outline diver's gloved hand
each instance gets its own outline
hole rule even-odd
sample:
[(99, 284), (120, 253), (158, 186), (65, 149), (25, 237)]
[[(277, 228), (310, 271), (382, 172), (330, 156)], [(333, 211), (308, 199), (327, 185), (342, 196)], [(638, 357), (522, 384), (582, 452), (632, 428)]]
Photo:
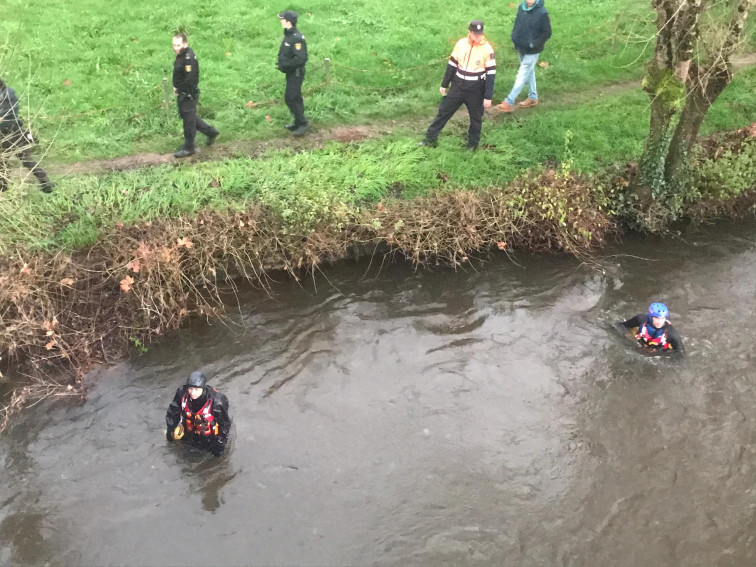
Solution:
[(167, 441), (171, 442), (174, 440), (173, 436), (173, 432), (175, 428), (175, 427), (168, 426), (166, 432), (166, 437)]
[(209, 451), (216, 457), (220, 457), (225, 450), (227, 442), (227, 438), (223, 436), (219, 436), (212, 440), (209, 446)]

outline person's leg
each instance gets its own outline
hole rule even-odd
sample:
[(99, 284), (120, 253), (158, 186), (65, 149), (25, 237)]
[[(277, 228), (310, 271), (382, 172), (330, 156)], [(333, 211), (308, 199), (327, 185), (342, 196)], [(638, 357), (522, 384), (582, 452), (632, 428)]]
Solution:
[(296, 91), (293, 103), (294, 109), (293, 113), (296, 126), (303, 126), (309, 124), (305, 116), (305, 108), (302, 93), (302, 87), (305, 76), (305, 68), (303, 66), (295, 72), (298, 74), (298, 83), (296, 87)]
[(509, 94), (505, 100), (508, 104), (514, 106), (516, 100), (526, 83), (529, 83), (532, 74), (532, 89), (535, 90), (535, 79), (534, 68), (540, 54), (529, 54), (523, 55), (518, 52), (518, 57), (520, 61), (520, 65), (517, 73), (513, 87)]
[[(219, 133), (217, 129), (205, 122), (195, 111), (195, 129), (203, 134), (208, 137), (208, 142), (211, 143)], [(194, 104), (198, 103), (198, 97), (197, 99)]]
[(193, 153), (195, 149), (194, 145), (195, 141), (197, 126), (197, 118), (196, 111), (197, 101), (193, 98), (185, 98), (178, 102), (179, 114), (183, 122), (184, 143), (182, 149)]
[(471, 149), (477, 149), (480, 141), (483, 117), (484, 115), (483, 101), (484, 95), (484, 87), (481, 83), (480, 89), (470, 90), (466, 98), (465, 103), (467, 108), (470, 120), (468, 135), (467, 147)]
[(0, 192), (6, 191), (8, 188), (8, 184), (9, 168), (6, 160), (0, 155)]
[(528, 77), (528, 81), (529, 91), (528, 98), (534, 101), (538, 101), (538, 97), (536, 85), (536, 76), (535, 67), (539, 58), (539, 54), (525, 56), (533, 59), (527, 63), (530, 69)]
[(304, 107), (303, 98), (301, 92), (301, 88), (304, 77), (304, 69), (300, 69), (286, 74), (286, 87), (284, 99), (287, 106), (292, 114), (294, 120), (293, 125), (296, 128), (308, 124), (304, 114)]
[(52, 191), (54, 186), (48, 177), (46, 173), (38, 164), (34, 159), (31, 152), (31, 148), (27, 147), (17, 154), (21, 161), (24, 167), (30, 170), (40, 183), (41, 189), (44, 192), (48, 193)]
[(447, 96), (444, 96), (439, 106), (438, 112), (427, 131), (425, 137), (425, 142), (435, 143), (441, 131), (449, 120), (463, 103), (465, 99), (464, 94), (464, 90), (452, 86), (447, 92)]

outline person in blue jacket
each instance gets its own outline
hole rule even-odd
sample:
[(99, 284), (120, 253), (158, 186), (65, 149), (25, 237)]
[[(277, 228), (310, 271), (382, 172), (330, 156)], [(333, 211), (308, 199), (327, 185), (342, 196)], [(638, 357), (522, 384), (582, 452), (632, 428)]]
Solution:
[(517, 13), (511, 36), (512, 41), (517, 52), (520, 64), (513, 87), (509, 94), (496, 108), (503, 112), (512, 112), (515, 108), (515, 102), (526, 83), (529, 88), (528, 98), (517, 105), (518, 108), (531, 108), (538, 105), (538, 96), (536, 86), (535, 67), (546, 42), (551, 36), (552, 32), (548, 13), (544, 6), (544, 0), (522, 0)]

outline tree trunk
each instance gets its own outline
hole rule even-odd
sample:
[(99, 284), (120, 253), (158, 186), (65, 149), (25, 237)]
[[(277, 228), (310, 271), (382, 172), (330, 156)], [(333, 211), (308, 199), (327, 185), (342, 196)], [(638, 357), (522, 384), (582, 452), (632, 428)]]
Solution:
[[(719, 27), (718, 41), (706, 43), (699, 29), (702, 13), (710, 14), (705, 24), (712, 25), (712, 12), (717, 7), (708, 0), (651, 0), (651, 7), (656, 13), (657, 40), (653, 59), (648, 64), (642, 86), (650, 98), (650, 120), (648, 137), (640, 162), (640, 175), (634, 188), (639, 197), (643, 194), (654, 197), (663, 193), (685, 161), (696, 140), (700, 127), (711, 106), (732, 79), (731, 58), (743, 34), (749, 11), (756, 5), (756, 0), (730, 0), (734, 12)], [(697, 54), (704, 54), (711, 63), (699, 65), (695, 60)], [(679, 114), (679, 119), (673, 130), (673, 124)]]
[(732, 79), (732, 74), (728, 68), (716, 69), (707, 69), (702, 73), (695, 64), (691, 70), (691, 78), (694, 83), (688, 94), (687, 100), (669, 146), (665, 164), (665, 180), (668, 182), (672, 180), (675, 173), (684, 163), (697, 138), (699, 130), (711, 106)]
[(732, 80), (731, 57), (743, 32), (750, 8), (756, 4), (756, 0), (739, 0), (737, 5), (726, 28), (726, 36), (712, 63), (705, 67), (700, 67), (694, 62), (689, 71), (686, 83), (688, 94), (687, 99), (668, 149), (665, 165), (664, 181), (671, 181), (676, 172), (685, 161), (696, 140), (701, 125), (709, 109)]

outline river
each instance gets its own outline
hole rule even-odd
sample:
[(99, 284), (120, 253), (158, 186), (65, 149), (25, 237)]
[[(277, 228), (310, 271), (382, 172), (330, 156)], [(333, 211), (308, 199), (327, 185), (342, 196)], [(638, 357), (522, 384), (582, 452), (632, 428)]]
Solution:
[[(603, 250), (603, 271), (561, 256), (500, 255), (456, 271), (439, 267), (416, 271), (404, 263), (344, 262), (297, 283), (284, 277), (267, 293), (245, 290), (225, 323), (199, 321), (132, 360), (89, 374), (87, 401), (47, 400), (24, 412), (0, 438), (4, 472), (0, 495), (0, 565), (45, 565), (548, 566), (756, 566), (756, 355), (756, 222), (695, 229), (675, 239), (632, 238)], [(164, 413), (175, 390), (194, 369), (203, 369), (230, 401), (234, 427), (231, 449), (219, 460), (164, 441)], [(666, 302), (689, 355), (681, 362), (643, 356), (611, 323), (643, 311), (656, 299)]]

